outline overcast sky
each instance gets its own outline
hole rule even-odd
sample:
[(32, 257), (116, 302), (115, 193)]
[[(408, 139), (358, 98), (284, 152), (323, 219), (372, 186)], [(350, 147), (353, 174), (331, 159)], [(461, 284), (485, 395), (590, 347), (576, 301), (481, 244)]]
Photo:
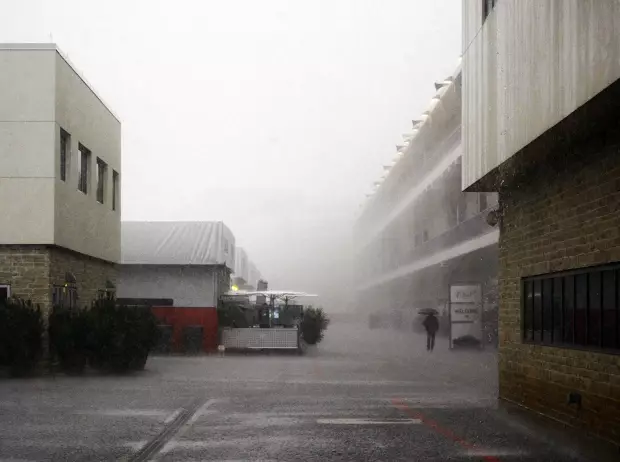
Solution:
[(273, 288), (312, 289), (305, 286), (307, 270), (328, 267), (331, 248), (339, 248), (349, 224), (374, 180), (382, 174), (382, 165), (392, 158), (401, 134), (410, 128), (410, 120), (424, 111), (434, 93), (433, 83), (454, 72), (461, 47), (461, 0), (33, 0), (0, 0), (0, 42), (56, 42), (122, 121), (123, 149), (122, 182), (123, 220), (224, 220)]

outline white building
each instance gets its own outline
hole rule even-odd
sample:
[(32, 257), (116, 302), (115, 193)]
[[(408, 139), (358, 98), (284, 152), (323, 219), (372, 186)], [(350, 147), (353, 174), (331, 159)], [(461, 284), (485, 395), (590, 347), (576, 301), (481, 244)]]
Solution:
[(393, 162), (384, 167), (384, 176), (376, 182), (364, 205), (356, 224), (356, 249), (355, 262), (357, 285), (355, 306), (365, 314), (391, 321), (394, 326), (410, 328), (419, 308), (438, 308), (443, 315), (449, 296), (449, 284), (463, 281), (487, 284), (496, 276), (498, 231), (486, 223), (486, 215), (497, 203), (497, 195), (493, 193), (462, 193), (461, 186), (462, 146), (461, 141), (461, 69), (436, 84), (437, 92), (426, 112), (414, 121), (411, 133), (405, 134), (403, 143), (398, 146)]
[(138, 222), (124, 221), (122, 225), (122, 263), (119, 267), (118, 298), (151, 301), (157, 304), (162, 300), (171, 300), (173, 306), (211, 308), (216, 307), (220, 296), (230, 289), (230, 277), (234, 267), (235, 255), (235, 237), (227, 226), (221, 222)]
[(499, 281), (500, 305), (499, 328), (499, 397), (620, 443), (620, 212), (620, 1), (608, 0), (463, 0), (463, 187), (469, 191), (499, 192)]
[(0, 214), (2, 221), (0, 228), (0, 285), (4, 293), (29, 299), (47, 309), (52, 303), (89, 304), (97, 296), (97, 292), (113, 286), (115, 279), (115, 264), (120, 258), (121, 123), (54, 44), (5, 44), (0, 46)]

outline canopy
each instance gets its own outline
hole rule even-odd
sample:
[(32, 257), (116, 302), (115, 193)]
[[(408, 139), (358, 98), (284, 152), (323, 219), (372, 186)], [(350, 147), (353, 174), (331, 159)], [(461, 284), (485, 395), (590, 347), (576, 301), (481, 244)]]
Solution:
[(308, 297), (317, 297), (318, 295), (314, 294), (310, 294), (305, 292), (293, 291), (276, 290), (254, 291), (246, 291), (241, 290), (237, 291), (228, 291), (223, 295), (230, 296), (260, 296), (280, 298)]

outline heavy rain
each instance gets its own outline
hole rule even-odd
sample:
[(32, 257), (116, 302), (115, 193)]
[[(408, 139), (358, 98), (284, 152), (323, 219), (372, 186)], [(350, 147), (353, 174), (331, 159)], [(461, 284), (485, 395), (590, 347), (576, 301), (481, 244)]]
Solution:
[(0, 0), (0, 462), (7, 461), (606, 461), (620, 458), (620, 3), (616, 0), (107, 0)]

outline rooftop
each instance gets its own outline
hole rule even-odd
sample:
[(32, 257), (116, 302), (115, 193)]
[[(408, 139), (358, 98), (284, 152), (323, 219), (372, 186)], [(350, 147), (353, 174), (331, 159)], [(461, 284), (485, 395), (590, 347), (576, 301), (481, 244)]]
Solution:
[(120, 118), (114, 113), (110, 107), (97, 93), (94, 88), (69, 59), (65, 53), (54, 43), (0, 43), (0, 50), (31, 51), (55, 51), (63, 59), (76, 75), (80, 78), (93, 94), (117, 121), (120, 122)]

